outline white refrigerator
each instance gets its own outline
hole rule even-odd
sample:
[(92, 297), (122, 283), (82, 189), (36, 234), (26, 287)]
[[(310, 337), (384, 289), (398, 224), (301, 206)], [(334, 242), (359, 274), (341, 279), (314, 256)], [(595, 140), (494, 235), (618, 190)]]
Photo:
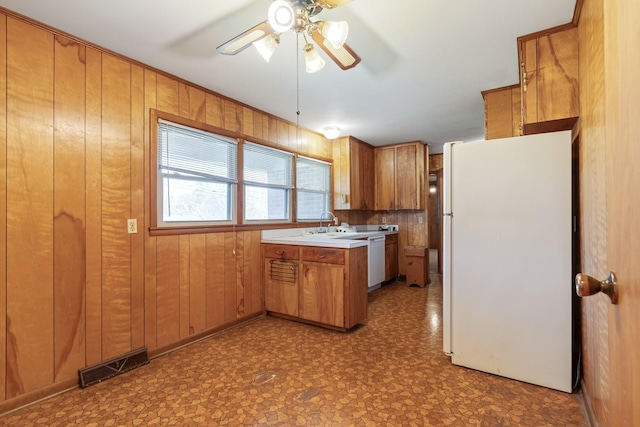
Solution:
[(566, 392), (572, 391), (572, 278), (571, 131), (467, 143), (449, 143), (444, 145), (443, 268), (443, 310), (444, 352), (450, 355), (454, 364)]

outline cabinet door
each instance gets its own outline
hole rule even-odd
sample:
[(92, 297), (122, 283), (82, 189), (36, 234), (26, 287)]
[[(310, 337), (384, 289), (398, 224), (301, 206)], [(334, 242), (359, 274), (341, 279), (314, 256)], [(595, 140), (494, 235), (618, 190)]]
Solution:
[(299, 313), (299, 283), (298, 279), (299, 269), (299, 263), (280, 259), (269, 259), (265, 258), (264, 265), (265, 291), (265, 310), (288, 315), (298, 317)]
[[(358, 141), (353, 141), (352, 150), (352, 172), (351, 189), (354, 196), (352, 208), (355, 209), (370, 210), (374, 208), (374, 148)], [(357, 193), (357, 200), (355, 196)]]
[(398, 244), (397, 235), (388, 235), (385, 244), (385, 281), (389, 281), (397, 278), (398, 274)]
[(415, 144), (414, 145), (400, 146), (396, 148), (396, 209), (411, 209), (413, 210), (425, 208), (421, 205), (422, 198), (420, 181), (419, 162), (424, 163), (424, 154), (420, 155), (419, 146)]
[(304, 263), (301, 284), (302, 288), (300, 317), (304, 319), (339, 327), (344, 327), (344, 269), (341, 265), (327, 264), (318, 264)]
[(502, 88), (504, 89), (487, 92), (484, 97), (485, 111), (485, 139), (491, 139), (504, 138), (513, 136), (512, 98), (511, 93), (511, 88)]
[(396, 209), (395, 200), (395, 189), (396, 185), (395, 178), (396, 169), (395, 152), (395, 148), (379, 148), (375, 150), (375, 210), (391, 210)]
[[(547, 34), (535, 38), (520, 40), (523, 122), (526, 132), (526, 125), (575, 118), (579, 116), (579, 102), (578, 77), (579, 69), (577, 28), (569, 29)], [(568, 127), (549, 128), (545, 131), (569, 129), (573, 126), (573, 122), (568, 122)]]

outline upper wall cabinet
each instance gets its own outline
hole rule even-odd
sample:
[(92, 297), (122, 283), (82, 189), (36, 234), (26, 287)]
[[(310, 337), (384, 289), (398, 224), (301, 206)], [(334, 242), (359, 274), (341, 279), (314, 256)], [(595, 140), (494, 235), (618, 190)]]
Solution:
[(375, 150), (375, 210), (413, 210), (424, 209), (425, 147), (421, 142), (408, 143), (377, 148)]
[(482, 94), (484, 101), (485, 123), (485, 140), (518, 136), (522, 135), (521, 106), (521, 98), (520, 85), (514, 85), (505, 87), (483, 91)]
[(373, 210), (374, 204), (374, 190), (373, 186), (374, 176), (374, 147), (350, 136), (341, 138), (333, 142), (334, 174), (334, 196), (333, 207), (337, 210)]
[(578, 42), (577, 27), (567, 25), (518, 38), (523, 122), (523, 133), (528, 134), (559, 130), (571, 129), (579, 114), (578, 64)]

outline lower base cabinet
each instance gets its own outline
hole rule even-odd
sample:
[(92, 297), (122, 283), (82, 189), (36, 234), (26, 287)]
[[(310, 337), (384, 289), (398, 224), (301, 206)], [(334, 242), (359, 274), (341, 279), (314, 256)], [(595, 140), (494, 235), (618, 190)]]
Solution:
[(263, 244), (263, 251), (265, 282), (265, 308), (269, 313), (289, 318), (341, 330), (349, 329), (367, 319), (367, 285), (368, 281), (367, 270), (367, 246), (349, 249)]

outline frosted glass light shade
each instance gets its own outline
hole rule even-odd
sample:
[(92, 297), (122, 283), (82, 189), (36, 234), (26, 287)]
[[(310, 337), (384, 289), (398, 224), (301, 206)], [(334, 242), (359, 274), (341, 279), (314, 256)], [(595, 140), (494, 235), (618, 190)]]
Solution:
[(332, 140), (338, 138), (340, 135), (340, 128), (336, 126), (329, 126), (324, 128), (324, 132), (323, 133), (325, 137), (326, 138)]
[(280, 40), (279, 35), (275, 33), (258, 40), (252, 43), (256, 49), (266, 62), (269, 62), (271, 57), (275, 51), (279, 44)]
[(294, 24), (294, 11), (292, 6), (289, 2), (282, 0), (275, 0), (270, 6), (268, 10), (268, 22), (275, 32), (283, 33), (291, 29)]
[(306, 73), (314, 73), (320, 70), (325, 66), (325, 62), (311, 43), (307, 43), (304, 48), (304, 55), (306, 67)]
[(340, 49), (344, 44), (348, 35), (349, 28), (348, 27), (348, 23), (345, 21), (334, 22), (332, 21), (324, 21), (320, 23), (319, 28), (320, 33), (337, 49)]

